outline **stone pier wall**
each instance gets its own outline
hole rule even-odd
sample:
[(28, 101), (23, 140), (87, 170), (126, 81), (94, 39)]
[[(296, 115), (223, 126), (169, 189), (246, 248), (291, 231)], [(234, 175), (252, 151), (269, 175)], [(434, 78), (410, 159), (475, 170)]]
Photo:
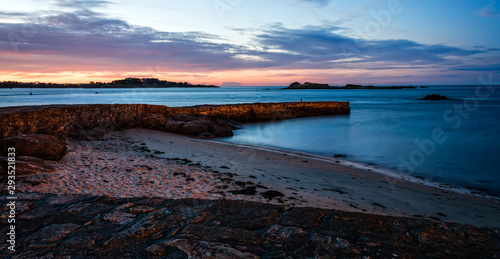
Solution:
[(241, 123), (255, 121), (265, 121), (287, 119), (300, 117), (341, 114), (350, 114), (349, 102), (291, 102), (289, 103), (262, 103), (227, 105), (207, 105), (188, 107), (170, 107), (157, 105), (135, 104), (106, 104), (84, 105), (58, 105), (11, 107), (0, 108), (0, 137), (5, 137), (23, 134), (44, 134), (64, 138), (71, 137), (71, 133), (98, 129), (109, 131), (136, 127), (139, 120), (145, 115), (158, 114), (168, 117), (173, 114), (186, 113), (198, 116), (212, 116), (236, 121)]

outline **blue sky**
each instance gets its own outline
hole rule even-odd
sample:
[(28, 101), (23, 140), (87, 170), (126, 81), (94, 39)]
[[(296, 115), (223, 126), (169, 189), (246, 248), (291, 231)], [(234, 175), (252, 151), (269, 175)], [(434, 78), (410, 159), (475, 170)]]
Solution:
[(132, 76), (224, 85), (286, 85), (294, 81), (312, 81), (337, 85), (352, 83), (384, 85), (389, 84), (478, 84), (478, 76), (491, 76), (495, 82), (500, 80), (500, 2), (489, 0), (420, 0), (360, 0), (356, 1), (322, 0), (278, 0), (272, 1), (250, 0), (122, 1), (94, 1), (60, 0), (56, 1), (18, 0), (3, 3), (0, 12), (0, 80), (74, 82), (103, 81)]

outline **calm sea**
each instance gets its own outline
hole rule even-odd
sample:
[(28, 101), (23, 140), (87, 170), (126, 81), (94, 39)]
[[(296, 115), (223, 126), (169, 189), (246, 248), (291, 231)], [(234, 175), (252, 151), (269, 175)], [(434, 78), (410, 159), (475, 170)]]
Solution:
[[(164, 89), (33, 89), (33, 95), (29, 96), (29, 89), (0, 89), (0, 107), (27, 105), (64, 104), (127, 103), (140, 103), (173, 106), (187, 106), (203, 104), (223, 104), (265, 102), (306, 101), (349, 101), (351, 105), (351, 115), (346, 115), (295, 119), (278, 122), (247, 124), (244, 129), (236, 131), (234, 137), (222, 139), (223, 141), (292, 150), (330, 156), (338, 154), (345, 155), (347, 160), (382, 166), (403, 174), (425, 178), (429, 180), (481, 190), (500, 196), (500, 87), (470, 86), (428, 86), (428, 88), (393, 90), (282, 90), (278, 87), (259, 87), (182, 89), (178, 88)], [(447, 96), (454, 99), (442, 101), (420, 101), (416, 99), (433, 93)]]

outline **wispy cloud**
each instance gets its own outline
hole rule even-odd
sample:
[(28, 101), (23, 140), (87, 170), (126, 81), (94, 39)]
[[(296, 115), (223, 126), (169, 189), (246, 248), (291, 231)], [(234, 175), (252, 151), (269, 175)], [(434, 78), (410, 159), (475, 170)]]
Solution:
[(267, 49), (266, 53), (260, 54), (269, 59), (278, 58), (288, 63), (299, 63), (305, 66), (310, 65), (326, 67), (333, 67), (346, 64), (377, 63), (379, 69), (384, 66), (384, 61), (392, 67), (397, 63), (403, 67), (409, 65), (442, 64), (452, 62), (447, 58), (453, 56), (463, 57), (487, 52), (483, 49), (467, 49), (437, 44), (423, 44), (407, 40), (364, 40), (347, 37), (339, 33), (344, 28), (333, 26), (309, 26), (297, 29), (289, 29), (278, 25), (273, 28), (262, 32), (256, 36), (256, 41)]
[(12, 12), (0, 11), (0, 17), (5, 16), (5, 17), (14, 16), (18, 17), (21, 16), (25, 16), (30, 15), (29, 13), (19, 12)]
[(450, 69), (454, 70), (465, 71), (469, 71), (486, 72), (484, 71), (493, 72), (499, 72), (500, 74), (500, 66), (498, 65), (490, 65), (486, 66), (460, 66), (452, 68)]
[(329, 4), (331, 0), (299, 0), (297, 1), (310, 3), (320, 6), (325, 6)]
[(78, 0), (57, 0), (57, 5), (61, 7), (67, 7), (79, 9), (88, 9), (102, 6), (107, 5), (112, 3), (113, 2), (102, 0), (90, 0), (86, 1)]
[(482, 9), (476, 12), (476, 16), (477, 15), (485, 17), (500, 17), (500, 12), (497, 6), (496, 5), (496, 1), (491, 1), (490, 4), (489, 4)]

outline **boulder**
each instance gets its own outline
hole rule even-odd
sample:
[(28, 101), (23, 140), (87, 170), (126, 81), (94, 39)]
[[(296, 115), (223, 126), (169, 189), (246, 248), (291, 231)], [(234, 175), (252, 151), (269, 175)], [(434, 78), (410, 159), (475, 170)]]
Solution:
[(183, 121), (185, 122), (190, 121), (197, 120), (200, 118), (192, 114), (186, 113), (175, 113), (170, 115), (173, 120), (178, 121)]
[(232, 129), (233, 130), (237, 129), (241, 129), (244, 127), (241, 124), (235, 121), (230, 120), (216, 119), (215, 118), (216, 123), (226, 128)]
[(435, 94), (430, 94), (432, 95), (427, 95), (423, 98), (417, 99), (420, 100), (446, 100), (451, 98), (448, 98), (448, 97)]
[(189, 121), (184, 123), (181, 128), (177, 131), (177, 133), (190, 136), (197, 136), (204, 133), (208, 133), (209, 131), (209, 126), (213, 123), (207, 120), (192, 120), (194, 121)]
[(214, 135), (212, 136), (219, 137), (226, 137), (233, 136), (234, 134), (232, 130), (228, 128), (222, 126), (213, 122), (215, 123), (210, 124), (209, 128), (209, 132)]
[(174, 133), (178, 131), (180, 127), (182, 127), (184, 123), (185, 122), (180, 121), (176, 121), (172, 119), (167, 119), (167, 120), (164, 126), (164, 131)]
[(164, 116), (160, 114), (150, 114), (143, 116), (139, 121), (139, 126), (148, 129), (154, 129), (163, 130), (165, 125), (167, 122), (167, 118)]
[(37, 134), (28, 134), (24, 135), (21, 135), (10, 137), (0, 139), (0, 151), (4, 157), (8, 157), (8, 148), (15, 148), (16, 157), (21, 156), (28, 156), (35, 157), (43, 159), (48, 160), (58, 161), (62, 159), (66, 153), (67, 148), (65, 144), (57, 139), (53, 136)]
[[(32, 174), (41, 173), (53, 172), (55, 169), (44, 160), (39, 158), (27, 156), (16, 157), (15, 166), (15, 171), (16, 175), (28, 175)], [(8, 167), (8, 159), (5, 157), (0, 157), (0, 171), (6, 172)]]
[[(220, 125), (215, 121), (207, 118), (200, 119), (184, 122), (180, 128), (176, 131), (169, 131), (189, 136), (194, 136), (200, 138), (224, 137), (232, 136), (234, 135), (231, 129)], [(175, 127), (173, 122), (171, 122), (172, 128)], [(177, 121), (177, 123), (182, 123), (182, 122)]]

